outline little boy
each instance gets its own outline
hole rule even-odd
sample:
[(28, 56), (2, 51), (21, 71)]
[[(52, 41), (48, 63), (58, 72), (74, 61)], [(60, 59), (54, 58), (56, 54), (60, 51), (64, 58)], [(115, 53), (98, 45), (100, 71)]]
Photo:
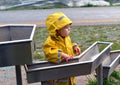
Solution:
[[(76, 44), (72, 43), (70, 37), (69, 38), (70, 31), (70, 27), (72, 23), (72, 22), (64, 13), (60, 12), (55, 12), (57, 13), (54, 13), (48, 16), (48, 18), (46, 20), (46, 26), (48, 30), (49, 34), (48, 38), (47, 39), (44, 44), (43, 48), (45, 55), (47, 61), (52, 62), (58, 64), (56, 63), (60, 63), (64, 61), (69, 62), (70, 59), (74, 59), (73, 58), (76, 54), (79, 55), (81, 51), (80, 50), (80, 49)], [(69, 77), (71, 78), (66, 78), (55, 80), (53, 80), (47, 81), (47, 85), (75, 85), (75, 78), (73, 77)]]

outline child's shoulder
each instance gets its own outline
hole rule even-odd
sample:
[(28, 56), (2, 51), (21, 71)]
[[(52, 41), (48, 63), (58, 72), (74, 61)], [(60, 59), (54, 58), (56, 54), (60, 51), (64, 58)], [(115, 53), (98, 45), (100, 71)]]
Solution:
[(50, 35), (45, 42), (46, 43), (55, 44), (55, 41)]

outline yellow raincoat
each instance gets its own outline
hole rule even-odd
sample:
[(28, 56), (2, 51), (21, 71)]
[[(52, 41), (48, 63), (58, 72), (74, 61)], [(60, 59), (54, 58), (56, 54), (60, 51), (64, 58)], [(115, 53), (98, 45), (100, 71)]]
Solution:
[[(49, 15), (47, 19), (46, 20), (46, 25), (49, 32), (49, 35), (43, 46), (43, 48), (45, 55), (47, 61), (55, 63), (60, 63), (62, 60), (60, 56), (60, 53), (63, 52), (69, 55), (74, 56), (73, 47), (74, 44), (72, 43), (70, 38), (69, 36), (64, 38), (63, 38), (60, 36), (58, 36), (56, 30), (58, 30), (69, 24), (73, 23), (72, 22), (68, 17), (61, 12), (56, 12), (56, 13)], [(53, 80), (47, 81), (48, 83), (48, 85), (75, 85), (75, 78), (73, 77), (69, 77), (71, 78), (65, 78), (57, 80)], [(61, 75), (60, 73), (59, 75)]]

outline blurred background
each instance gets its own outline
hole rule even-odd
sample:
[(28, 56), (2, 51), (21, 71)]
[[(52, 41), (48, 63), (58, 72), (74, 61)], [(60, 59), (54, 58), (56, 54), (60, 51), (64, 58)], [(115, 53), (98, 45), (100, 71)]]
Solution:
[(78, 6), (76, 7), (87, 6), (105, 6), (116, 5), (120, 5), (120, 0), (0, 0), (0, 10), (13, 8), (17, 8), (22, 7), (22, 8), (26, 7), (24, 8), (28, 7), (31, 8), (29, 7), (34, 8), (44, 8), (48, 7), (46, 8), (53, 7), (61, 6), (70, 7), (74, 7)]

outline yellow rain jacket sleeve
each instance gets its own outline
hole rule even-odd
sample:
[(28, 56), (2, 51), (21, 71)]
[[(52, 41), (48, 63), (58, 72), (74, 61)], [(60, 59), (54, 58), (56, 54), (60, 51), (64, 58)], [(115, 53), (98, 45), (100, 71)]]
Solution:
[(59, 63), (61, 61), (60, 56), (60, 52), (63, 51), (56, 46), (56, 42), (52, 40), (50, 36), (49, 36), (46, 41), (43, 47), (44, 52), (46, 57), (45, 58), (47, 61), (55, 63)]
[(52, 36), (49, 36), (46, 41), (43, 47), (44, 52), (46, 57), (46, 61), (47, 60), (50, 62), (56, 63), (60, 63), (62, 60), (60, 55), (62, 51), (63, 52), (69, 55), (74, 56), (73, 47), (73, 43), (71, 41), (70, 37), (66, 37), (65, 39), (61, 38), (60, 36), (56, 38), (57, 39), (50, 37)]

